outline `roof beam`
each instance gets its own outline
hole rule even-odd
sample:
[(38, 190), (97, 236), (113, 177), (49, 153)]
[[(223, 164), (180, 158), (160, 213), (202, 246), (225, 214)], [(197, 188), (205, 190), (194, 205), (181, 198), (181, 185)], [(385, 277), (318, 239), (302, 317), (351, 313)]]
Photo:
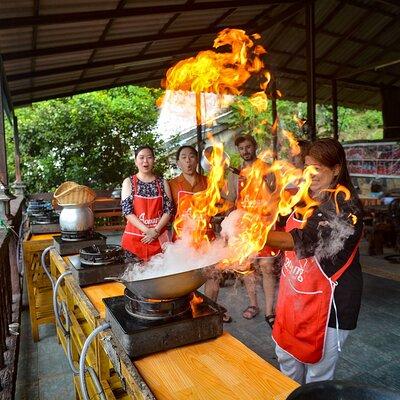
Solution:
[[(346, 65), (353, 59), (355, 59), (366, 50), (369, 46), (371, 41), (376, 40), (382, 34), (393, 28), (398, 26), (398, 17), (394, 17), (389, 23), (385, 25), (362, 45), (356, 52), (351, 54), (342, 62)], [(334, 76), (341, 75), (346, 67), (338, 67), (333, 73)], [(378, 59), (386, 53), (386, 49), (385, 49), (378, 53), (378, 57), (374, 57), (374, 60)]]
[[(383, 9), (377, 5), (368, 4), (359, 0), (346, 0), (346, 3), (355, 7), (375, 12), (375, 13), (383, 15), (388, 17), (391, 18), (398, 16), (398, 14), (387, 11)], [(399, 5), (397, 0), (392, 0), (398, 4), (395, 5), (399, 6)], [(382, 0), (374, 0), (379, 3)]]
[(10, 92), (12, 96), (16, 96), (21, 95), (25, 93), (31, 93), (50, 90), (75, 85), (77, 86), (82, 84), (100, 81), (104, 80), (122, 78), (122, 77), (154, 71), (160, 71), (169, 67), (170, 63), (163, 63), (163, 64), (150, 67), (147, 66), (145, 67), (134, 69), (128, 69), (125, 71), (114, 72), (112, 73), (100, 75), (57, 82), (26, 88), (16, 89)]
[(7, 75), (7, 80), (10, 82), (18, 80), (27, 79), (31, 77), (40, 77), (61, 74), (69, 72), (79, 71), (84, 69), (118, 65), (129, 64), (140, 61), (147, 61), (156, 60), (162, 58), (192, 54), (205, 49), (203, 47), (194, 48), (174, 51), (167, 51), (145, 55), (124, 57), (116, 59), (109, 59), (90, 63), (78, 64), (63, 67), (59, 67), (43, 70), (36, 70), (33, 75), (29, 72), (13, 74)]
[[(349, 37), (348, 40), (361, 45), (367, 44), (369, 46), (375, 47), (383, 50), (390, 51), (396, 51), (400, 52), (400, 48), (394, 48), (390, 46), (385, 45), (366, 40), (353, 37)], [(334, 38), (342, 39), (344, 38), (344, 34), (338, 33), (325, 29), (321, 29), (319, 32), (328, 36), (330, 36)], [(305, 30), (305, 25), (297, 23), (292, 23), (291, 27), (303, 30)], [(395, 18), (400, 21), (400, 15)]]
[[(79, 43), (68, 45), (21, 51), (8, 52), (2, 54), (4, 62), (33, 57), (47, 56), (102, 48), (106, 48), (126, 45), (165, 40), (185, 38), (189, 37), (205, 35), (212, 33), (217, 33), (225, 28), (214, 25), (205, 29), (191, 30), (176, 32), (163, 32), (150, 35), (130, 37), (110, 40), (100, 40), (93, 42)], [(235, 28), (250, 29), (253, 31), (264, 31), (277, 23), (279, 23), (292, 16), (301, 10), (303, 6), (303, 2), (297, 2), (279, 14), (270, 18), (261, 26), (254, 24), (246, 24), (243, 26), (238, 26)]]
[(234, 8), (252, 6), (264, 6), (274, 4), (279, 4), (294, 3), (299, 0), (233, 0), (231, 1), (217, 1), (182, 4), (160, 5), (118, 9), (70, 13), (44, 15), (25, 17), (20, 17), (0, 19), (0, 30), (24, 27), (35, 25), (47, 25), (72, 23), (97, 20), (105, 20), (130, 17), (135, 17), (147, 15), (167, 14), (171, 14), (179, 12), (185, 12), (220, 9), (227, 8)]
[[(324, 19), (319, 23), (315, 30), (315, 34), (318, 35), (319, 32), (333, 20), (336, 15), (340, 10), (343, 6), (344, 2), (343, 0), (338, 3)], [(295, 57), (294, 55), (304, 51), (306, 48), (307, 42), (305, 39), (295, 50), (292, 55), (286, 62), (284, 66), (287, 67), (290, 63)]]
[(145, 35), (109, 40), (73, 44), (71, 45), (60, 46), (31, 50), (10, 52), (2, 54), (4, 62), (32, 57), (36, 57), (53, 55), (97, 49), (121, 46), (132, 44), (136, 44), (164, 40), (185, 38), (219, 32), (224, 27), (213, 27), (206, 29), (190, 30), (178, 32), (173, 32), (158, 34)]
[(32, 101), (28, 100), (22, 100), (16, 101), (12, 104), (16, 107), (30, 104), (33, 102), (38, 102), (52, 99), (68, 97), (75, 95), (87, 93), (95, 91), (104, 90), (122, 86), (133, 85), (141, 83), (161, 80), (164, 76), (155, 76), (150, 80), (147, 78), (136, 79), (130, 81), (113, 84), (105, 85), (100, 87), (88, 88), (80, 90), (76, 92), (72, 92), (62, 93), (55, 95), (51, 95), (34, 98)]
[[(76, 85), (116, 78), (116, 79), (137, 74), (148, 72), (160, 71), (160, 69), (167, 69), (171, 63), (166, 62), (162, 64), (151, 67), (146, 67), (124, 71), (84, 78), (52, 83), (34, 87), (30, 90), (26, 88), (18, 89), (11, 92), (12, 97), (28, 93), (33, 93), (38, 92)], [(353, 79), (344, 78), (338, 81), (361, 87), (376, 88), (380, 88), (381, 84), (373, 84)], [(297, 76), (306, 77), (305, 71), (289, 68), (274, 66), (274, 69), (279, 73), (283, 73)], [(316, 74), (316, 77), (320, 80), (331, 82), (331, 76), (326, 74)], [(149, 78), (141, 78), (141, 82), (145, 82), (149, 80)], [(161, 75), (165, 77), (165, 74)], [(152, 82), (155, 79), (151, 79)], [(117, 81), (113, 82), (117, 84)]]

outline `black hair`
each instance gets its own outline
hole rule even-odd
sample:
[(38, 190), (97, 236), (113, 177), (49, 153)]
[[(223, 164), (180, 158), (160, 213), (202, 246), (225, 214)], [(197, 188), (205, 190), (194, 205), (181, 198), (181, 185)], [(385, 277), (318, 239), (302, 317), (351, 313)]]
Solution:
[(136, 160), (136, 158), (140, 152), (141, 151), (145, 149), (147, 149), (151, 151), (153, 157), (155, 157), (154, 150), (151, 146), (147, 145), (143, 145), (141, 146), (140, 146), (134, 150), (134, 154), (135, 158)]
[(198, 158), (198, 152), (193, 146), (187, 145), (183, 145), (185, 146), (181, 146), (177, 151), (176, 156), (176, 161), (178, 161), (181, 153), (183, 149), (187, 149), (185, 148), (192, 150), (192, 151)]

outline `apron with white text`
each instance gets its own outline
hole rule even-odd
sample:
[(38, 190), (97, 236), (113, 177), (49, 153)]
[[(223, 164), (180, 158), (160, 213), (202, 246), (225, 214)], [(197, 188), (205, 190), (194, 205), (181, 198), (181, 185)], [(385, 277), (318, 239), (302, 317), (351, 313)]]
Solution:
[[(163, 214), (163, 205), (162, 192), (158, 180), (156, 180), (158, 192), (157, 196), (153, 197), (144, 197), (137, 194), (137, 176), (135, 175), (132, 180), (133, 213), (141, 222), (149, 228), (154, 228), (157, 224)], [(142, 243), (141, 240), (146, 235), (128, 221), (122, 238), (121, 246), (125, 249), (131, 252), (146, 262), (152, 256), (161, 252), (162, 250), (159, 239), (157, 238), (148, 244)], [(165, 231), (164, 227), (159, 236)]]
[[(315, 256), (303, 259), (298, 259), (294, 251), (286, 251), (284, 263), (282, 267), (276, 313), (276, 317), (272, 333), (272, 338), (285, 351), (301, 362), (313, 364), (318, 362), (322, 359), (324, 352), (325, 339), (332, 305), (336, 308), (334, 301), (334, 292), (338, 280), (351, 264), (356, 254), (358, 248), (357, 244), (348, 260), (336, 273), (329, 277), (323, 271)], [(301, 228), (302, 221), (296, 220), (293, 212), (286, 223), (286, 231), (290, 232), (294, 228)], [(336, 328), (339, 329), (337, 315), (336, 316)]]

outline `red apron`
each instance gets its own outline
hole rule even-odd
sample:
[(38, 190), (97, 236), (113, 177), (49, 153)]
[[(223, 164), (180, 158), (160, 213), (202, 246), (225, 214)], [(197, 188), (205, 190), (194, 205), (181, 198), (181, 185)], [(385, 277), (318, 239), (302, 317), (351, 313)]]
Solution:
[[(194, 192), (185, 191), (181, 185), (179, 185), (178, 195), (177, 214), (178, 215), (180, 215), (186, 212), (188, 207), (190, 206), (190, 198), (193, 196)], [(212, 228), (208, 228), (206, 233), (209, 240), (211, 241), (215, 239), (215, 234)], [(177, 240), (177, 234), (175, 230), (174, 229), (173, 236), (173, 241)]]
[[(163, 214), (163, 205), (162, 192), (158, 180), (157, 181), (158, 196), (154, 197), (144, 197), (136, 194), (137, 180), (136, 174), (132, 179), (133, 213), (143, 224), (150, 228), (154, 228), (157, 224)], [(152, 256), (161, 252), (162, 250), (159, 239), (157, 238), (148, 244), (142, 243), (141, 240), (145, 235), (141, 231), (128, 221), (122, 238), (121, 246), (125, 249), (131, 252), (146, 262)], [(165, 231), (165, 227), (160, 234)]]
[[(358, 248), (357, 244), (347, 262), (333, 275), (329, 278), (323, 271), (315, 256), (299, 260), (294, 251), (286, 251), (284, 263), (282, 267), (278, 298), (276, 309), (276, 317), (272, 333), (272, 338), (285, 351), (301, 362), (313, 364), (318, 362), (322, 359), (324, 352), (325, 338), (329, 320), (332, 304), (334, 305), (334, 290), (337, 285), (337, 281), (350, 265), (355, 257)], [(286, 224), (286, 231), (289, 232), (293, 229), (301, 227), (301, 221), (295, 219), (292, 212)]]

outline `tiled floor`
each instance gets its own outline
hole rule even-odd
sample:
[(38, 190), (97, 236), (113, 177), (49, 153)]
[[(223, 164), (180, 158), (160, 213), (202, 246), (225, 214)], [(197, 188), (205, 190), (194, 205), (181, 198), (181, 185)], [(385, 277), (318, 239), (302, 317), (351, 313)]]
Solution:
[(24, 310), (21, 319), (21, 335), (16, 392), (15, 400), (54, 400), (56, 399), (69, 400), (75, 399), (72, 378), (72, 374), (63, 351), (56, 338), (54, 325), (42, 325), (40, 328), (40, 341), (36, 344), (32, 340), (28, 310)]
[[(391, 273), (398, 276), (399, 280), (391, 280), (364, 273), (364, 292), (358, 328), (349, 336), (339, 361), (335, 378), (378, 385), (400, 391), (400, 264), (396, 265)], [(42, 326), (40, 330), (40, 343), (34, 344), (31, 337), (28, 311), (24, 310), (22, 317), (20, 357), (18, 370), (16, 399), (42, 400), (53, 399), (69, 400), (74, 398), (74, 392), (71, 372), (64, 354), (56, 339), (54, 327), (50, 325)], [(246, 292), (239, 281), (235, 285), (221, 288), (219, 302), (228, 307), (234, 321), (224, 328), (273, 365), (277, 366), (269, 328), (260, 314), (251, 321), (241, 318), (241, 312), (247, 305)], [(370, 258), (366, 262), (378, 270), (387, 268), (381, 257)], [(116, 242), (116, 238), (110, 238), (108, 242)], [(259, 289), (260, 304), (263, 298)]]

